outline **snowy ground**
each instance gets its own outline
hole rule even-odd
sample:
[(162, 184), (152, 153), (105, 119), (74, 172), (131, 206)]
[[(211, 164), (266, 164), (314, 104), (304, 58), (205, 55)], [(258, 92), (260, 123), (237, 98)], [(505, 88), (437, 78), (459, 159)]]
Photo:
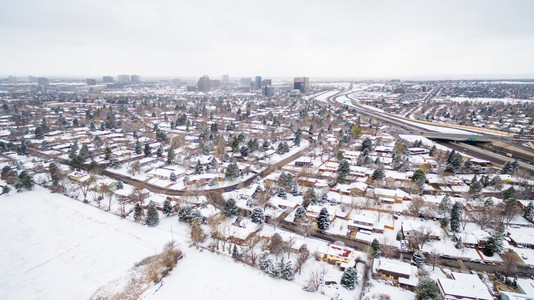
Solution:
[[(164, 299), (179, 295), (184, 298), (227, 299), (251, 299), (270, 299), (274, 298), (297, 299), (303, 298), (316, 299), (328, 299), (321, 294), (304, 292), (301, 288), (304, 275), (292, 282), (279, 279), (272, 279), (257, 269), (234, 262), (231, 258), (188, 247), (188, 228), (174, 217), (162, 219), (159, 226), (152, 228), (131, 222), (67, 197), (36, 187), (34, 191), (18, 193), (0, 197), (0, 228), (2, 235), (0, 246), (0, 299), (87, 299), (100, 287), (115, 279), (125, 276), (135, 263), (148, 256), (160, 252), (166, 242), (172, 239), (176, 240), (179, 248), (184, 251), (184, 257), (156, 293), (151, 289), (144, 296), (149, 299)], [(332, 271), (332, 277), (339, 280), (342, 272)], [(318, 264), (311, 259), (310, 268)]]

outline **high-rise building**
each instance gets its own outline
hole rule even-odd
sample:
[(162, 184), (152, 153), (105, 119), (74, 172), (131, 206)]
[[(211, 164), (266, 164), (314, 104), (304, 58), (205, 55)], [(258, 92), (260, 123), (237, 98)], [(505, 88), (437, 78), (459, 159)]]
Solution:
[(262, 77), (260, 76), (256, 76), (255, 79), (255, 84), (254, 88), (257, 90), (260, 90), (261, 88)]
[(261, 81), (261, 86), (263, 87), (267, 86), (271, 86), (272, 84), (272, 80), (270, 79), (265, 79)]
[(37, 79), (38, 84), (42, 91), (46, 91), (49, 85), (49, 81), (48, 78), (40, 77)]
[(28, 76), (28, 80), (30, 83), (34, 83), (37, 82), (37, 78), (33, 76)]
[(126, 83), (130, 82), (130, 75), (118, 75), (117, 78), (118, 83)]
[(201, 92), (208, 92), (210, 89), (210, 80), (208, 75), (203, 75), (198, 81), (197, 86), (197, 90)]
[(222, 83), (225, 84), (229, 82), (229, 75), (227, 74), (223, 74), (221, 80), (222, 78)]
[(87, 78), (86, 81), (88, 86), (89, 85), (96, 85), (96, 79)]
[(240, 84), (243, 86), (250, 87), (251, 85), (252, 79), (249, 77), (245, 78), (241, 78), (240, 80)]
[(141, 79), (139, 75), (131, 75), (130, 77), (130, 81), (133, 83), (140, 83), (141, 81)]
[(113, 83), (114, 81), (112, 76), (103, 76), (103, 82), (106, 83)]
[(309, 88), (309, 78), (307, 77), (295, 77), (294, 79), (294, 83), (293, 88), (296, 89), (300, 90), (302, 92), (306, 92)]
[(209, 88), (211, 89), (215, 89), (220, 87), (221, 83), (221, 81), (219, 80), (211, 80), (210, 78), (209, 83)]
[(262, 88), (262, 95), (266, 96), (267, 97), (273, 97), (274, 95), (274, 90), (272, 86), (267, 85)]

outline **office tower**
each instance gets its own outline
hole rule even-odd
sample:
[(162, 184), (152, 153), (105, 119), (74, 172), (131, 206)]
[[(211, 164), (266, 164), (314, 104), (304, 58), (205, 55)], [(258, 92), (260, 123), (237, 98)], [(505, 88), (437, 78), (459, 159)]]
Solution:
[(261, 81), (261, 87), (270, 86), (272, 85), (272, 80), (270, 79), (265, 79)]
[(208, 75), (203, 75), (198, 81), (197, 86), (197, 90), (201, 92), (208, 92), (210, 89), (210, 80)]
[(138, 75), (131, 75), (130, 78), (131, 82), (134, 83), (140, 83), (141, 81), (140, 76)]
[(103, 82), (106, 83), (113, 83), (114, 81), (112, 76), (103, 76)]
[(274, 88), (271, 86), (264, 86), (262, 89), (262, 95), (266, 96), (267, 97), (273, 97), (274, 95)]
[(229, 76), (228, 74), (224, 74), (223, 76), (222, 74), (222, 83), (225, 84), (229, 82)]
[(130, 75), (118, 75), (117, 78), (118, 83), (126, 83), (130, 82)]
[(307, 77), (295, 77), (294, 80), (294, 84), (293, 88), (296, 89), (300, 90), (302, 92), (306, 92), (309, 88), (309, 78)]
[(96, 79), (87, 78), (86, 81), (88, 86), (89, 85), (96, 85)]
[(46, 91), (49, 85), (49, 81), (48, 79), (43, 77), (38, 77), (37, 80), (39, 86), (43, 92)]
[(254, 88), (257, 90), (260, 90), (261, 89), (261, 85), (262, 77), (260, 76), (256, 76), (255, 79), (255, 84)]
[(211, 80), (210, 78), (209, 83), (209, 88), (211, 89), (215, 89), (220, 87), (221, 83), (221, 81), (219, 80)]

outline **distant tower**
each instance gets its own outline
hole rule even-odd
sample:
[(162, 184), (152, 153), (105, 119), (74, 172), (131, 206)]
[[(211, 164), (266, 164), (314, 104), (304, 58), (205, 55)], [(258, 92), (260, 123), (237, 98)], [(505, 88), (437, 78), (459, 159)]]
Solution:
[(257, 90), (260, 90), (261, 88), (262, 77), (260, 76), (256, 76), (255, 79), (255, 84), (254, 88)]
[(126, 83), (130, 82), (130, 75), (118, 75), (117, 77), (117, 81), (120, 83)]
[(113, 81), (114, 81), (112, 76), (103, 76), (103, 82), (106, 83), (113, 83)]
[(86, 81), (88, 86), (91, 85), (96, 85), (96, 79), (87, 78)]
[(227, 74), (223, 74), (221, 80), (222, 78), (222, 83), (225, 84), (229, 82), (229, 75)]
[(300, 90), (302, 93), (306, 92), (309, 88), (309, 78), (307, 77), (295, 77), (294, 80), (294, 84), (293, 88), (296, 89)]
[(49, 81), (48, 78), (40, 77), (37, 79), (38, 84), (43, 92), (46, 91), (49, 85)]
[(198, 81), (197, 86), (197, 90), (201, 92), (208, 92), (210, 89), (210, 80), (208, 75), (203, 75)]
[(246, 77), (248, 78), (241, 78), (240, 80), (240, 84), (243, 86), (249, 87), (250, 88), (252, 80), (250, 77)]
[(139, 75), (131, 75), (130, 77), (130, 81), (133, 83), (140, 83), (141, 81), (141, 79)]

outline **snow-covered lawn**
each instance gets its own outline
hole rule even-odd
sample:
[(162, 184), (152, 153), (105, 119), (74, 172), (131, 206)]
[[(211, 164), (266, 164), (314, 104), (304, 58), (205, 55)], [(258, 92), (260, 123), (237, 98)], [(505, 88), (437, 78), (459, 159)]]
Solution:
[[(176, 240), (179, 248), (184, 251), (184, 257), (164, 281), (163, 286), (155, 293), (156, 288), (150, 289), (144, 294), (147, 299), (164, 299), (176, 297), (187, 299), (271, 299), (275, 298), (290, 299), (327, 299), (322, 294), (303, 292), (302, 285), (311, 269), (325, 264), (311, 259), (301, 275), (291, 282), (280, 279), (273, 279), (259, 270), (233, 261), (230, 257), (189, 248), (189, 230), (187, 226), (178, 222), (176, 217), (162, 218), (158, 227), (152, 228), (123, 219), (94, 207), (58, 194), (53, 194), (41, 187), (36, 187), (34, 191), (18, 193), (0, 197), (0, 228), (2, 235), (0, 242), (0, 299), (87, 299), (100, 287), (125, 276), (134, 264), (146, 257), (160, 252), (165, 244), (172, 239)], [(339, 280), (342, 273), (332, 271), (333, 279)]]

